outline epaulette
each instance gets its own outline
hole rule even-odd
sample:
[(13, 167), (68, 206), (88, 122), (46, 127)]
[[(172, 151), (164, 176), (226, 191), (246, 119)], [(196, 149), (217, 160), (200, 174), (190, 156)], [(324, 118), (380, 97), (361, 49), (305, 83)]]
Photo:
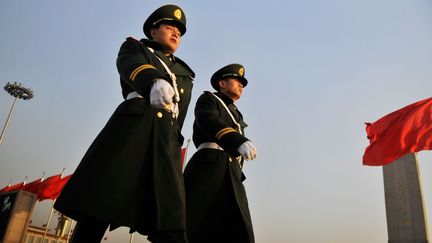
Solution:
[(143, 47), (147, 47), (148, 46), (143, 43), (143, 42), (132, 37), (127, 37), (126, 40), (131, 42), (139, 46)]
[(127, 37), (126, 40), (131, 41), (137, 43), (142, 43), (140, 41), (132, 37)]

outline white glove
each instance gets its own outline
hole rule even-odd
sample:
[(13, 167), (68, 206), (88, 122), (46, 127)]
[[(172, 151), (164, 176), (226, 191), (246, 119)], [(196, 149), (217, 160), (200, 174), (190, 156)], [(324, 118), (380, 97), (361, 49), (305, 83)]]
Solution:
[(250, 141), (246, 141), (246, 142), (239, 146), (238, 151), (244, 159), (249, 160), (253, 160), (255, 157), (256, 159), (256, 148), (254, 144)]
[(161, 79), (157, 79), (154, 83), (151, 88), (150, 95), (150, 103), (152, 107), (157, 108), (162, 108), (167, 109), (167, 107), (171, 107), (173, 103), (173, 97), (175, 93), (173, 87), (165, 80)]

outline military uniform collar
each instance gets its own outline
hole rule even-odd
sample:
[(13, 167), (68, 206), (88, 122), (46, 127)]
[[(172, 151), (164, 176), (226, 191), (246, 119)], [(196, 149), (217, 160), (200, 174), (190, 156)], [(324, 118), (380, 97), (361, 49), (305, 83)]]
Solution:
[(215, 95), (216, 95), (223, 100), (226, 105), (229, 105), (234, 103), (233, 99), (232, 99), (228, 96), (225, 94), (221, 92), (216, 92)]
[[(158, 43), (152, 40), (148, 39), (141, 39), (141, 42), (145, 44), (147, 46), (155, 50), (156, 51), (160, 51), (163, 55), (163, 47)], [(171, 62), (175, 62), (175, 56), (172, 54), (168, 55), (164, 55), (164, 57), (165, 57), (171, 61)]]

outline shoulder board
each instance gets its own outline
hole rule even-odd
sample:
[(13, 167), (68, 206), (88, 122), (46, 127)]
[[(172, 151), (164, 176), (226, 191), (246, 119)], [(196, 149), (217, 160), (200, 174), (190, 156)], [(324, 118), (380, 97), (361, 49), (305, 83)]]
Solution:
[(203, 94), (199, 97), (206, 97), (206, 99), (215, 100), (217, 103), (215, 96), (214, 98), (213, 92), (209, 91), (203, 91)]
[(143, 42), (132, 37), (128, 37), (127, 36), (126, 41), (129, 41), (138, 45), (145, 46), (146, 46)]
[(138, 42), (137, 43), (139, 42), (140, 44), (140, 41), (132, 37), (127, 37), (126, 40), (134, 42)]

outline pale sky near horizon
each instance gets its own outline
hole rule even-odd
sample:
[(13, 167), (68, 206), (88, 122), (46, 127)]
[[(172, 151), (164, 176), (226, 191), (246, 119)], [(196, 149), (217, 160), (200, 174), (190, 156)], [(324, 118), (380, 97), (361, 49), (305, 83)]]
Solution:
[[(429, 90), (432, 72), (432, 2), (425, 0), (375, 0), (353, 1), (336, 0), (198, 1), (113, 1), (106, 1), (0, 0), (0, 86), (16, 81), (33, 90), (36, 96), (30, 101), (19, 101), (0, 149), (0, 187), (20, 182), (27, 176), (29, 181), (37, 179), (45, 172), (47, 176), (60, 173), (64, 167), (66, 175), (73, 172), (90, 144), (122, 100), (118, 74), (115, 65), (118, 49), (126, 37), (143, 38), (142, 25), (149, 14), (161, 5), (171, 3), (182, 6), (187, 18), (187, 31), (176, 54), (196, 72), (190, 111), (199, 95), (205, 90), (211, 90), (209, 80), (214, 71), (227, 64), (236, 62), (244, 65), (249, 83), (237, 105), (248, 123), (246, 134), (258, 147), (257, 159), (245, 165), (246, 186), (257, 243), (387, 243), (387, 235), (382, 168), (362, 166), (362, 156), (367, 143), (364, 122), (373, 122), (393, 111), (415, 102), (432, 96)], [(418, 156), (428, 222), (432, 222), (432, 151), (421, 151)], [(0, 126), (4, 124), (13, 100), (2, 88), (0, 92)], [(37, 204), (34, 222), (43, 225), (51, 200)], [(107, 233), (107, 242), (126, 242), (129, 238), (126, 228)], [(183, 131), (185, 138), (192, 137), (193, 111), (189, 113)], [(136, 236), (134, 243), (146, 243), (145, 236)]]

